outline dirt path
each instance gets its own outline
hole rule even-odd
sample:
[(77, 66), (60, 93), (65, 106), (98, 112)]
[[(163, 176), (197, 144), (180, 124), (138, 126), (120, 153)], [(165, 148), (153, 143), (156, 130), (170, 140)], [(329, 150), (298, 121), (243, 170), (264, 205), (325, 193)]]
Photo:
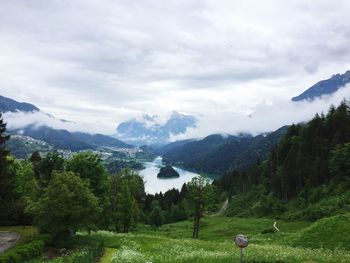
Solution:
[(213, 216), (219, 216), (223, 214), (226, 210), (228, 206), (229, 202), (229, 201), (230, 200), (226, 199), (222, 206), (217, 213), (212, 215)]
[(2, 253), (7, 250), (13, 246), (19, 241), (20, 237), (20, 235), (16, 233), (10, 232), (0, 232), (0, 253)]

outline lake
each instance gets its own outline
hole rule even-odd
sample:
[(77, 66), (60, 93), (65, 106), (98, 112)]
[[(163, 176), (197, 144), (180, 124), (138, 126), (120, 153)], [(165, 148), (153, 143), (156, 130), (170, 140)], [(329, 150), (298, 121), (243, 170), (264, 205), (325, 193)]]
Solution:
[(190, 181), (194, 177), (199, 176), (199, 174), (195, 173), (173, 166), (174, 169), (179, 173), (180, 177), (179, 178), (163, 179), (156, 178), (161, 166), (165, 166), (162, 163), (162, 157), (158, 156), (151, 162), (144, 162), (145, 169), (138, 172), (144, 178), (145, 184), (145, 189), (146, 193), (153, 194), (161, 192), (163, 193), (170, 189), (175, 188), (180, 190), (183, 184)]

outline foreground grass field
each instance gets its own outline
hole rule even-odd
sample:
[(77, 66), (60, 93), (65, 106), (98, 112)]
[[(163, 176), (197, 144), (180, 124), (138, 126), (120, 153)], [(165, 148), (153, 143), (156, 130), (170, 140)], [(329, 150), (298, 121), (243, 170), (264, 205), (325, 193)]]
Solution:
[(307, 222), (286, 222), (280, 221), (277, 225), (282, 232), (262, 234), (263, 231), (271, 228), (274, 221), (270, 219), (250, 219), (219, 217), (208, 217), (204, 219), (199, 240), (190, 239), (192, 222), (187, 221), (166, 225), (156, 229), (141, 226), (135, 234), (117, 234), (109, 232), (100, 232), (93, 234), (88, 238), (93, 239), (103, 238), (106, 246), (117, 248), (111, 256), (110, 250), (108, 254), (110, 262), (124, 263), (129, 262), (175, 263), (179, 262), (238, 262), (239, 256), (239, 249), (233, 245), (232, 238), (238, 233), (246, 234), (250, 239), (250, 245), (245, 251), (245, 262), (273, 262), (294, 262), (314, 263), (329, 262), (350, 262), (350, 230), (349, 226), (350, 216), (337, 216), (320, 220), (312, 224)]
[[(233, 243), (233, 237), (240, 232), (249, 237), (250, 244), (245, 250), (245, 263), (328, 263), (350, 262), (350, 215), (341, 215), (322, 219), (314, 223), (304, 222), (290, 222), (278, 221), (277, 225), (281, 232), (270, 233), (274, 219), (251, 219), (220, 217), (207, 217), (203, 219), (200, 235), (200, 240), (191, 239), (192, 221), (185, 221), (156, 228), (141, 226), (134, 232), (129, 234), (120, 234), (104, 231), (96, 232), (91, 234), (81, 233), (72, 240), (72, 244), (76, 252), (66, 257), (57, 258), (53, 260), (39, 259), (31, 262), (54, 262), (58, 263), (69, 262), (76, 262), (74, 258), (81, 258), (84, 253), (86, 247), (94, 247), (103, 240), (104, 248), (104, 253), (99, 262), (106, 263), (189, 263), (203, 262), (208, 263), (239, 262), (239, 250)], [(18, 231), (25, 229), (20, 227)]]
[[(310, 226), (311, 223), (302, 221), (290, 222), (278, 221), (277, 225), (281, 232), (276, 234), (261, 234), (262, 231), (267, 230), (271, 230), (274, 220), (270, 219), (253, 219), (241, 218), (219, 217), (205, 217), (201, 222), (200, 239), (209, 241), (232, 242), (234, 236), (239, 233), (247, 235), (252, 243), (265, 243), (267, 238), (272, 240), (272, 242), (279, 241), (286, 236), (290, 236)], [(138, 228), (138, 233), (168, 237), (173, 238), (191, 238), (193, 221), (189, 220), (173, 224), (164, 225), (158, 228), (154, 228), (142, 226)]]
[[(145, 263), (149, 262), (156, 263), (178, 263), (182, 262), (187, 263), (191, 262), (195, 263), (204, 262), (208, 263), (239, 262), (239, 249), (232, 244), (224, 242), (217, 242), (187, 239), (175, 239), (164, 237), (160, 237), (143, 234), (118, 234), (107, 232), (99, 232), (92, 235), (96, 238), (103, 238), (105, 241), (105, 245), (120, 246), (111, 257), (111, 262), (120, 263)], [(276, 245), (267, 245), (251, 244), (245, 251), (245, 263), (261, 262), (262, 263), (267, 262), (278, 263), (317, 262), (350, 262), (350, 253), (343, 251), (333, 251), (325, 249), (293, 248), (295, 247)]]

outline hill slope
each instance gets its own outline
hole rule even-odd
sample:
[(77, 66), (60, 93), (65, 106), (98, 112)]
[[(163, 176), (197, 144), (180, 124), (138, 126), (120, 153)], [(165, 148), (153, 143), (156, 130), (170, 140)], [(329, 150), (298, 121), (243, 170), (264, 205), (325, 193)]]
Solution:
[(74, 132), (73, 135), (76, 139), (80, 140), (92, 145), (97, 146), (113, 147), (118, 148), (133, 148), (134, 146), (128, 144), (122, 141), (115, 138), (113, 138), (109, 136), (101, 134), (93, 134), (78, 132)]
[(62, 129), (55, 129), (47, 126), (43, 126), (37, 127), (31, 125), (22, 129), (18, 129), (10, 132), (12, 133), (26, 136), (52, 144), (55, 148), (75, 151), (91, 149), (95, 149), (97, 147), (81, 140), (77, 139), (73, 134), (66, 130)]
[(281, 137), (285, 134), (287, 127), (282, 127), (274, 132), (253, 137), (248, 135), (236, 136), (231, 136), (211, 135), (199, 141), (191, 142), (185, 144), (179, 147), (170, 150), (163, 155), (163, 160), (168, 163), (177, 164), (187, 168), (193, 169), (199, 172), (202, 172), (219, 175), (223, 174), (226, 170), (243, 170), (249, 167), (256, 162), (267, 159), (268, 156), (273, 147), (278, 143)]
[(5, 112), (14, 112), (18, 111), (27, 112), (39, 111), (39, 108), (31, 104), (23, 102), (18, 102), (14, 100), (0, 95), (0, 111)]
[[(232, 239), (236, 234), (241, 233), (248, 235), (250, 242), (249, 246), (244, 250), (244, 256), (245, 262), (257, 262), (261, 263), (265, 262), (278, 263), (326, 262), (330, 263), (347, 262), (350, 260), (350, 253), (347, 251), (336, 251), (326, 250), (319, 247), (312, 249), (306, 248), (302, 246), (298, 247), (293, 247), (287, 244), (288, 240), (294, 236), (302, 232), (310, 224), (303, 222), (278, 222), (281, 229), (281, 233), (268, 234), (260, 234), (263, 230), (271, 227), (273, 220), (269, 219), (254, 219), (218, 217), (204, 217), (202, 224), (200, 240), (190, 239), (192, 222), (186, 221), (176, 223), (162, 226), (156, 229), (152, 228), (138, 229), (137, 233), (127, 234), (118, 234), (103, 231), (84, 236), (86, 239), (97, 240), (103, 239), (106, 247), (118, 248), (112, 257), (112, 262), (124, 263), (129, 262), (152, 262), (156, 263), (195, 262), (218, 263), (235, 262), (239, 262), (239, 249), (232, 244)], [(321, 236), (322, 242), (327, 240), (327, 236)], [(343, 237), (349, 241), (349, 236)]]
[[(92, 134), (80, 132), (71, 132), (65, 129), (56, 129), (43, 124), (34, 123), (29, 125), (23, 125), (23, 127), (17, 128), (9, 131), (11, 134), (27, 136), (37, 140), (45, 142), (56, 148), (73, 151), (86, 150), (93, 150), (99, 147), (130, 148), (134, 148), (132, 146), (112, 137), (100, 134)], [(19, 102), (12, 99), (0, 96), (0, 111), (5, 113), (8, 112), (17, 112), (34, 113), (41, 112), (39, 108), (31, 104), (23, 102)], [(29, 148), (26, 144), (29, 140), (22, 140), (18, 136), (16, 139), (11, 141), (10, 146), (16, 145), (17, 149), (14, 149), (18, 157), (22, 158), (27, 153)], [(44, 114), (51, 118), (63, 123), (68, 122), (65, 120), (58, 120), (54, 117), (45, 113)], [(36, 143), (34, 148), (37, 149), (44, 145), (41, 143)], [(31, 146), (34, 146), (35, 140), (31, 141)], [(45, 146), (43, 149), (45, 152), (46, 150)]]

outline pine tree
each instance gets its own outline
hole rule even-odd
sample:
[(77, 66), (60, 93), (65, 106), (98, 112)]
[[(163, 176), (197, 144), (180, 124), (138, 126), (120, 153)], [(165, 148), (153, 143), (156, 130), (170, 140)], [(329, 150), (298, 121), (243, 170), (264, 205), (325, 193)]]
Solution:
[(0, 113), (0, 174), (1, 178), (4, 177), (6, 169), (7, 159), (9, 152), (6, 148), (6, 142), (9, 140), (10, 136), (6, 134), (6, 124), (3, 119), (2, 116), (1, 111)]
[(12, 175), (8, 172), (9, 163), (8, 156), (9, 152), (6, 148), (6, 142), (9, 140), (10, 136), (6, 134), (6, 124), (3, 119), (0, 111), (0, 222), (6, 222), (10, 220), (11, 209), (13, 202), (16, 198), (15, 189), (15, 181)]

